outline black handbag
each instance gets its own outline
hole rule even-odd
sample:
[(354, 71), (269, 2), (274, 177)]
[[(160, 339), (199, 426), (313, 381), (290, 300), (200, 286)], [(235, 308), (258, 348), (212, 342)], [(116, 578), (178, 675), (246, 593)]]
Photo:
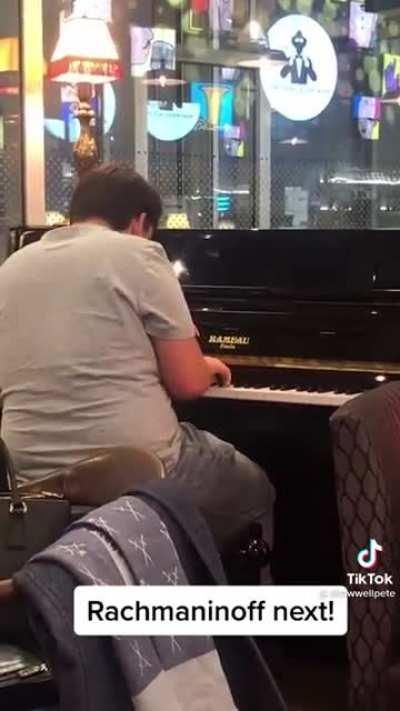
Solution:
[(51, 677), (47, 665), (43, 660), (30, 651), (22, 648), (0, 643), (0, 690), (9, 687), (13, 687), (26, 680), (33, 678), (37, 681), (48, 681)]
[(16, 471), (8, 449), (4, 442), (0, 437), (0, 457), (5, 468), (8, 490), (0, 493), (0, 580), (11, 578), (33, 556), (58, 539), (70, 522), (70, 503), (58, 496), (43, 494), (22, 496), (18, 489)]

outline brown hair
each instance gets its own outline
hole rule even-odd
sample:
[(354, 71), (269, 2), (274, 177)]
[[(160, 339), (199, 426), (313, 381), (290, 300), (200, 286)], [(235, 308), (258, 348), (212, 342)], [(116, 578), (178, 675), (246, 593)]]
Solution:
[(158, 192), (141, 176), (125, 164), (111, 163), (100, 165), (84, 175), (79, 182), (73, 194), (70, 209), (70, 219), (71, 223), (81, 222), (93, 218), (101, 218), (116, 231), (123, 231), (127, 229), (132, 219), (143, 213), (147, 216), (148, 225), (156, 229), (162, 213), (162, 203)]

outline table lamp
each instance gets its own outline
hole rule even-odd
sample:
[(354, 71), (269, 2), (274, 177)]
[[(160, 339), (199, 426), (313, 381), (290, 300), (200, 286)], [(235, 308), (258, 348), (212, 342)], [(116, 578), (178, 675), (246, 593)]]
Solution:
[(76, 85), (78, 94), (79, 104), (76, 114), (81, 126), (80, 136), (74, 147), (74, 158), (77, 171), (80, 175), (95, 166), (99, 160), (97, 143), (92, 131), (92, 124), (95, 116), (90, 104), (92, 97), (93, 85), (100, 85), (120, 79), (122, 75), (122, 70), (116, 47), (111, 35), (107, 24), (104, 20), (73, 16), (63, 21), (59, 38), (48, 68), (48, 78), (53, 81)]

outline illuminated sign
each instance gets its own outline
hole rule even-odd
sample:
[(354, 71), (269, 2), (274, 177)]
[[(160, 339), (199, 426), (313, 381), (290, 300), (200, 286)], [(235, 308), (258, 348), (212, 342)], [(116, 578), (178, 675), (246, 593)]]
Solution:
[(131, 26), (130, 30), (131, 42), (131, 72), (132, 76), (139, 77), (145, 76), (148, 71), (153, 70), (165, 69), (174, 71), (176, 66), (176, 30), (163, 27), (149, 27)]
[(360, 48), (372, 48), (376, 46), (378, 37), (378, 15), (379, 14), (365, 11), (364, 3), (358, 1), (350, 3), (349, 34), (349, 38)]
[(380, 121), (362, 118), (358, 120), (358, 128), (360, 135), (363, 139), (372, 140), (379, 140), (380, 136)]
[(231, 157), (243, 158), (245, 154), (245, 141), (246, 133), (244, 123), (240, 125), (232, 125), (234, 126), (226, 125), (224, 127), (224, 145), (226, 154)]
[(383, 58), (382, 91), (382, 95), (386, 98), (392, 98), (397, 99), (400, 91), (400, 55), (384, 53)]
[(196, 103), (183, 103), (182, 107), (178, 107), (174, 104), (171, 110), (162, 108), (162, 103), (158, 101), (148, 101), (148, 132), (159, 140), (166, 141), (173, 141), (180, 140), (194, 129), (200, 118), (200, 105)]
[(381, 116), (381, 109), (382, 107), (380, 98), (374, 97), (357, 95), (353, 97), (353, 118), (358, 119), (367, 119), (380, 120)]
[(330, 37), (318, 23), (309, 17), (300, 15), (291, 15), (281, 19), (272, 26), (268, 33), (269, 45), (275, 50), (281, 50), (286, 56), (286, 61), (278, 64), (263, 60), (261, 67), (261, 79), (264, 90), (272, 108), (287, 118), (296, 121), (305, 121), (316, 117), (328, 106), (334, 94), (337, 83), (338, 74), (337, 57)]
[(234, 92), (232, 84), (228, 83), (212, 84), (201, 82), (191, 82), (191, 101), (200, 105), (200, 115), (212, 128), (223, 127), (226, 125), (232, 125), (233, 121), (233, 110)]
[(217, 212), (220, 213), (224, 213), (228, 212), (231, 208), (232, 204), (232, 199), (230, 195), (218, 195), (216, 199), (217, 208)]
[(111, 0), (74, 0), (73, 4), (72, 15), (75, 17), (85, 17), (93, 19), (101, 19), (107, 22), (111, 22), (112, 18)]

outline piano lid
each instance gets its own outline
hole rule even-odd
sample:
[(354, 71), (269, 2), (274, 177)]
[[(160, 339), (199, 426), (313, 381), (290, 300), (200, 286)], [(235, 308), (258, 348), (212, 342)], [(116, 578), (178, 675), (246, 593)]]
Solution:
[[(164, 246), (185, 290), (193, 293), (205, 291), (210, 295), (222, 291), (239, 293), (243, 290), (257, 295), (274, 295), (291, 299), (306, 298), (373, 301), (380, 297), (400, 302), (400, 233), (396, 230), (209, 230), (159, 230), (157, 238)], [(49, 227), (33, 228), (24, 227), (14, 229), (14, 250), (38, 240)]]
[(159, 232), (158, 239), (164, 246), (185, 290), (194, 293), (205, 290), (209, 297), (223, 289), (226, 294), (243, 291), (292, 299), (308, 298), (312, 299), (361, 300), (374, 301), (378, 298), (400, 300), (400, 236), (397, 231), (319, 230), (219, 230), (211, 231), (189, 230), (168, 230)]
[[(369, 372), (373, 378), (400, 375), (400, 234), (396, 231), (320, 230), (235, 230), (218, 231), (167, 230), (159, 232), (158, 239), (164, 246), (180, 278), (196, 323), (200, 329), (202, 344), (206, 352), (221, 354), (233, 365), (269, 370), (324, 371)], [(24, 228), (14, 230), (14, 249), (19, 248), (40, 238), (48, 228)]]

